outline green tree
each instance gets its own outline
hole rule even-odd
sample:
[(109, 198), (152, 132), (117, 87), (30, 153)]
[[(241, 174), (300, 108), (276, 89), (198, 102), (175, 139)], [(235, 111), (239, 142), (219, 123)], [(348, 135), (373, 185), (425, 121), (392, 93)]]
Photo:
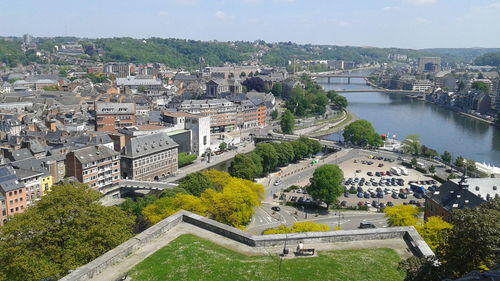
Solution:
[(412, 167), (416, 167), (417, 166), (418, 160), (414, 157), (412, 157), (410, 162), (412, 166)]
[(257, 153), (253, 152), (249, 154), (249, 156), (252, 161), (255, 165), (256, 173), (258, 175), (262, 175), (264, 172), (262, 163), (263, 161), (262, 159)]
[(417, 230), (422, 237), (433, 251), (438, 247), (444, 246), (444, 232), (448, 230), (452, 229), (453, 225), (445, 221), (440, 217), (435, 216), (427, 217), (427, 220), (416, 227)]
[(295, 125), (295, 122), (293, 114), (288, 110), (285, 110), (285, 111), (282, 115), (280, 123), (281, 129), (283, 133), (288, 134), (293, 134), (293, 130)]
[(422, 151), (422, 145), (420, 141), (420, 139), (418, 135), (412, 134), (413, 135), (408, 135), (403, 142), (403, 148), (406, 153), (414, 155), (419, 155)]
[(187, 154), (186, 152), (182, 152), (178, 154), (178, 166), (181, 167), (185, 166), (189, 164), (190, 164), (197, 159), (197, 155), (195, 154)]
[(259, 174), (259, 168), (254, 162), (251, 157), (244, 154), (237, 154), (231, 162), (230, 166), (228, 170), (231, 176), (244, 179), (251, 180), (255, 179)]
[(476, 162), (473, 160), (467, 160), (466, 163), (466, 167), (467, 171), (473, 172), (477, 171)]
[(189, 192), (182, 188), (178, 187), (174, 187), (174, 188), (165, 189), (161, 192), (159, 197), (161, 198), (168, 197), (174, 197), (178, 194), (189, 194)]
[(259, 155), (262, 159), (262, 163), (263, 171), (264, 173), (268, 173), (274, 170), (277, 166), (279, 160), (278, 158), (278, 154), (276, 150), (272, 144), (268, 143), (260, 143), (256, 145), (255, 153)]
[(273, 86), (271, 90), (272, 94), (277, 97), (281, 97), (283, 93), (283, 87), (282, 83), (276, 82)]
[(327, 164), (318, 168), (314, 171), (313, 176), (310, 180), (310, 184), (307, 189), (310, 195), (316, 200), (324, 202), (327, 206), (328, 209), (332, 203), (336, 202), (337, 198), (342, 194), (343, 190), (342, 182), (343, 178), (343, 173), (341, 169), (336, 165)]
[(456, 166), (460, 168), (464, 167), (465, 165), (465, 160), (462, 156), (458, 156), (455, 160), (455, 164), (454, 162), (455, 166)]
[(213, 188), (213, 185), (209, 178), (202, 173), (198, 172), (194, 173), (192, 173), (187, 175), (187, 176), (182, 179), (178, 187), (179, 187), (187, 191), (191, 194), (197, 196), (199, 196), (204, 190), (209, 188)]
[(498, 197), (488, 202), (485, 202), (477, 208), (466, 208), (454, 211), (449, 221), (453, 226), (453, 228), (445, 232), (444, 241), (437, 249), (436, 253), (439, 259), (443, 261), (443, 270), (446, 276), (452, 278), (458, 278), (473, 270), (482, 270), (493, 267), (499, 261), (500, 231), (500, 199)]
[(346, 98), (345, 97), (340, 95), (336, 95), (332, 100), (331, 98), (332, 103), (334, 103), (336, 107), (341, 108), (339, 109), (344, 109), (348, 106), (348, 102)]
[(272, 120), (276, 120), (277, 119), (279, 114), (277, 110), (276, 109), (271, 112), (271, 116)]
[(44, 86), (42, 89), (45, 91), (58, 91), (60, 90), (58, 85), (51, 85), (49, 86)]
[(382, 146), (383, 142), (381, 138), (375, 131), (372, 125), (369, 121), (365, 120), (357, 120), (348, 125), (344, 130), (343, 135), (344, 139), (347, 143), (351, 143), (355, 145), (364, 146)]
[(226, 150), (228, 146), (227, 147), (227, 143), (223, 142), (221, 142), (219, 146), (219, 150), (221, 151), (225, 151)]
[(489, 93), (489, 89), (488, 85), (484, 82), (480, 81), (476, 81), (471, 84), (471, 88), (475, 90), (479, 91), (483, 93)]
[(430, 167), (428, 169), (429, 172), (433, 174), (436, 172), (436, 167), (434, 165), (430, 165)]
[(447, 151), (443, 151), (445, 152), (441, 155), (441, 158), (444, 162), (449, 164), (450, 162), (451, 164), (452, 157), (451, 153)]
[(294, 161), (297, 161), (302, 159), (308, 155), (309, 153), (309, 149), (306, 142), (300, 141), (292, 141), (291, 144), (293, 148), (294, 154)]
[(240, 74), (240, 77), (246, 77), (246, 74), (243, 70)]
[(137, 90), (138, 90), (139, 93), (142, 93), (146, 92), (146, 87), (143, 85), (139, 85)]
[(89, 189), (85, 184), (72, 184), (65, 183), (53, 186), (52, 191), (23, 213), (12, 217), (0, 230), (0, 280), (21, 281), (58, 279), (66, 274), (71, 270), (89, 262), (132, 237), (133, 216), (128, 215), (118, 207), (105, 207), (98, 200), (101, 196), (99, 192)]

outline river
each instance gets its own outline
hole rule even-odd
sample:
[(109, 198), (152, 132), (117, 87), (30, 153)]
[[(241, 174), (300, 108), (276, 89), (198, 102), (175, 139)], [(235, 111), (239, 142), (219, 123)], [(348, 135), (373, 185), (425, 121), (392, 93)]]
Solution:
[[(500, 167), (500, 129), (489, 125), (485, 123), (424, 101), (410, 99), (400, 94), (390, 94), (375, 92), (362, 92), (358, 93), (347, 93), (343, 94), (349, 102), (348, 110), (361, 119), (370, 120), (377, 132), (391, 136), (396, 135), (396, 139), (403, 140), (407, 135), (414, 134), (419, 135), (422, 143), (431, 148), (435, 149), (440, 153), (447, 150), (455, 157), (460, 155), (466, 158)], [(321, 84), (326, 90), (351, 89), (372, 89), (366, 83), (364, 79), (351, 79), (351, 84), (347, 84), (347, 79), (332, 79), (329, 85), (326, 78), (318, 78), (317, 82)], [(339, 133), (323, 137), (327, 139), (339, 140)]]

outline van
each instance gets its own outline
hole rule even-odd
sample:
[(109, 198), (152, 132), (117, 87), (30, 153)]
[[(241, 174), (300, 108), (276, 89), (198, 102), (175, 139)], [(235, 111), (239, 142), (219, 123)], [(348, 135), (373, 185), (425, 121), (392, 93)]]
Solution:
[(421, 162), (417, 162), (417, 167), (424, 168), (425, 166), (425, 164)]
[(401, 174), (400, 169), (396, 167), (392, 167), (390, 170), (391, 173), (395, 175), (400, 176)]

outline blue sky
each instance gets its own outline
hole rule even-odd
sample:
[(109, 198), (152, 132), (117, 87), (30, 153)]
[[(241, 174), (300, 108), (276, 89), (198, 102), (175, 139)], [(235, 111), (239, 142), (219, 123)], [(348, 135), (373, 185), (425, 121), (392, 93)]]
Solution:
[(0, 35), (20, 35), (27, 33), (38, 36), (74, 35), (84, 37), (113, 37), (128, 36), (137, 38), (158, 37), (169, 37), (205, 40), (252, 40), (261, 39), (272, 42), (287, 41), (302, 43), (411, 48), (444, 47), (500, 47), (500, 0), (142, 0), (138, 1), (120, 0), (0, 0)]

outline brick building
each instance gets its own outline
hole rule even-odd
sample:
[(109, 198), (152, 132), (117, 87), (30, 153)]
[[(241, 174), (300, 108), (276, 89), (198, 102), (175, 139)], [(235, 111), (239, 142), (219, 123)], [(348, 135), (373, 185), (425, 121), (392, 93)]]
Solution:
[(133, 103), (115, 103), (95, 102), (96, 126), (96, 131), (115, 132), (120, 128), (136, 125), (136, 105)]
[(3, 225), (8, 217), (18, 213), (23, 213), (27, 206), (25, 195), (25, 188), (23, 184), (19, 182), (16, 174), (14, 170), (11, 166), (5, 166), (0, 167), (0, 225)]
[(158, 134), (147, 135), (135, 137), (130, 139), (122, 150), (121, 165), (123, 179), (129, 179), (150, 181), (162, 179), (177, 172), (178, 164), (178, 144), (173, 141), (166, 133), (156, 133)]
[(81, 182), (87, 184), (90, 188), (99, 189), (118, 182), (121, 180), (120, 173), (120, 155), (117, 151), (112, 150), (105, 146), (100, 145), (96, 146), (91, 146), (75, 150), (67, 154), (66, 159), (66, 176), (70, 177), (73, 176)]

